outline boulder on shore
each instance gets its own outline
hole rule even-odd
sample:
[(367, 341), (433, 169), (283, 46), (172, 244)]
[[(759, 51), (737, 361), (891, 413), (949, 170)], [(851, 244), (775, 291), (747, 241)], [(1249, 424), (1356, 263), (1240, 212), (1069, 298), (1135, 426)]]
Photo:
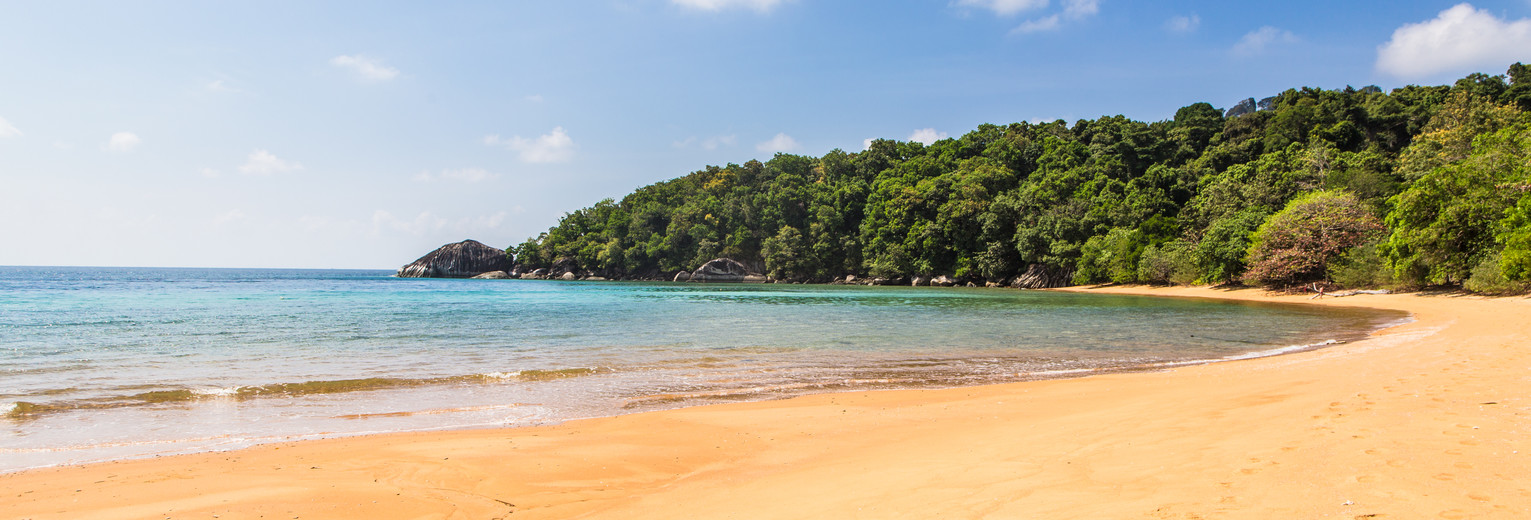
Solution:
[(474, 279), (508, 279), (512, 278), (508, 272), (504, 271), (490, 271), (471, 277)]
[(689, 281), (691, 276), (689, 272), (681, 271), (676, 273), (675, 278), (671, 281), (678, 282), (682, 282)]
[(474, 240), (465, 240), (461, 242), (445, 245), (407, 265), (398, 269), (395, 276), (415, 278), (466, 278), (493, 271), (508, 271), (514, 266), (504, 250), (491, 247)]
[(751, 274), (743, 264), (730, 258), (717, 258), (702, 265), (692, 272), (689, 281), (696, 282), (744, 282), (746, 277)]
[(934, 286), (947, 287), (955, 286), (958, 282), (951, 277), (946, 275), (940, 275), (930, 279), (930, 285)]

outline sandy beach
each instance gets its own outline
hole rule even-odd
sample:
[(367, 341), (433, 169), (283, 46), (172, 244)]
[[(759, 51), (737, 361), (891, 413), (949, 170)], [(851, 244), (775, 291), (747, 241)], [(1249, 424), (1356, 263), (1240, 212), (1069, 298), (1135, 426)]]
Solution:
[(266, 445), (244, 450), (34, 470), (0, 476), (0, 519), (253, 518), (487, 519), (492, 518), (1332, 518), (1531, 518), (1531, 299), (1402, 294), (1326, 298), (1198, 288), (1105, 287), (1081, 291), (1270, 301), (1404, 310), (1416, 319), (1356, 342), (1291, 355), (1153, 371), (942, 390), (910, 390), (817, 395), (778, 401), (718, 405), (577, 421), (549, 427), (384, 435)]

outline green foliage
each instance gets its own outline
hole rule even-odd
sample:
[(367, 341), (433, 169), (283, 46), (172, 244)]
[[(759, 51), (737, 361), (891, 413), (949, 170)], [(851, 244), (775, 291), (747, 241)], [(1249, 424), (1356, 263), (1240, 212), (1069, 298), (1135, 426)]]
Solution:
[(1270, 286), (1284, 287), (1323, 279), (1327, 275), (1330, 262), (1384, 230), (1380, 221), (1351, 194), (1343, 192), (1319, 191), (1300, 196), (1288, 203), (1286, 207), (1272, 216), (1254, 233), (1249, 251), (1249, 267), (1244, 280)]
[(1526, 292), (1531, 289), (1531, 285), (1523, 281), (1511, 280), (1505, 276), (1500, 254), (1495, 254), (1487, 257), (1478, 265), (1473, 268), (1470, 275), (1463, 283), (1463, 288), (1475, 292), (1487, 294), (1514, 294)]
[(1201, 281), (1218, 284), (1236, 281), (1240, 279), (1245, 269), (1247, 253), (1252, 241), (1252, 236), (1269, 214), (1264, 208), (1254, 207), (1228, 214), (1210, 224), (1195, 250), (1194, 254)]
[(1394, 287), (1395, 281), (1386, 259), (1379, 251), (1381, 244), (1381, 239), (1373, 239), (1351, 248), (1329, 263), (1327, 275), (1330, 281), (1347, 288), (1379, 288)]
[[(1400, 280), (1411, 283), (1460, 283), (1471, 275), (1470, 271), (1499, 250), (1495, 232), (1506, 214), (1516, 203), (1525, 186), (1531, 186), (1531, 122), (1523, 122), (1493, 133), (1478, 136), (1466, 157), (1437, 167), (1414, 182), (1405, 190), (1391, 199), (1392, 209), (1386, 217), (1391, 234), (1384, 248)], [(1514, 242), (1515, 232), (1501, 231), (1499, 238)], [(1512, 262), (1518, 262), (1518, 252), (1512, 252)]]
[(1157, 284), (1175, 284), (1188, 285), (1194, 283), (1198, 277), (1194, 245), (1181, 240), (1174, 240), (1158, 245), (1148, 245), (1142, 252), (1138, 267), (1137, 277), (1139, 282)]
[(1531, 103), (1531, 69), (1517, 63), (1505, 76), (1471, 75), (1452, 85), (1330, 90), (1307, 88), (1287, 90), (1231, 117), (1206, 102), (1186, 105), (1167, 121), (1141, 122), (1118, 116), (1068, 122), (982, 125), (963, 136), (927, 144), (879, 139), (860, 152), (830, 151), (819, 158), (781, 153), (768, 160), (708, 167), (566, 214), (554, 228), (509, 249), (524, 271), (557, 263), (614, 278), (665, 278), (719, 256), (732, 257), (781, 279), (824, 281), (847, 274), (898, 277), (945, 274), (974, 281), (1006, 281), (1035, 265), (1076, 275), (1077, 282), (1219, 283), (1244, 279), (1252, 233), (1299, 195), (1324, 190), (1347, 192), (1365, 211), (1387, 215), (1388, 237), (1377, 249), (1324, 253), (1327, 266), (1304, 270), (1299, 277), (1328, 275), (1374, 285), (1397, 273), (1405, 283), (1462, 282), (1491, 254), (1502, 253), (1496, 264), (1510, 281), (1531, 277), (1531, 202), (1516, 204), (1528, 193), (1525, 103)]

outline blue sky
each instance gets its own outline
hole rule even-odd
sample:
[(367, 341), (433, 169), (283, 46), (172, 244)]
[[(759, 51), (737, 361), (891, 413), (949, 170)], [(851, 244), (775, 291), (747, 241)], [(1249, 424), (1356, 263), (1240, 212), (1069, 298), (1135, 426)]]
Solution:
[(858, 2), (842, 0), (596, 0), (576, 2), (456, 2), (447, 6), (381, 2), (0, 2), (0, 265), (82, 265), (363, 268), (395, 268), (444, 243), (471, 237), (502, 248), (547, 229), (565, 212), (709, 165), (768, 158), (778, 151), (815, 155), (837, 148), (858, 152), (868, 138), (927, 140), (960, 135), (983, 123), (1091, 118), (1119, 114), (1145, 121), (1168, 119), (1180, 107), (1202, 100), (1226, 108), (1242, 98), (1270, 96), (1286, 88), (1445, 83), (1475, 70), (1500, 75), (1512, 61), (1531, 61), (1531, 0), (1455, 2), (1128, 2), (1109, 0), (958, 0)]

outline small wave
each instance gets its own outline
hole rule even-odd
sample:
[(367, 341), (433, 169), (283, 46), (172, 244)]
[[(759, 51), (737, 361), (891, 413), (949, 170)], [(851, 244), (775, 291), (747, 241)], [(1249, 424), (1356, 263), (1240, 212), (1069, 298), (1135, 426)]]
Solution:
[(313, 381), (243, 386), (154, 389), (147, 391), (108, 397), (46, 403), (17, 401), (5, 408), (4, 416), (14, 420), (25, 420), (51, 413), (73, 410), (109, 409), (162, 404), (183, 403), (216, 399), (247, 400), (261, 398), (297, 397), (456, 384), (487, 384), (509, 382), (543, 382), (613, 372), (610, 368), (577, 367), (560, 369), (540, 369), (428, 378), (367, 378)]

